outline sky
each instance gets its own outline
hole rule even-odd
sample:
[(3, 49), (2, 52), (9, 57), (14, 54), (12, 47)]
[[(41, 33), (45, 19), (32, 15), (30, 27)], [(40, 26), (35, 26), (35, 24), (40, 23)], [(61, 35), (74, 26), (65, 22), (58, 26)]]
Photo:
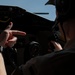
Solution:
[(37, 15), (47, 19), (50, 20), (54, 21), (55, 19), (55, 15), (56, 17), (55, 12), (55, 7), (52, 5), (45, 5), (45, 3), (49, 0), (0, 0), (0, 5), (6, 5), (13, 6), (17, 6), (22, 8), (29, 12), (33, 13), (35, 12), (39, 12), (39, 13), (41, 12), (46, 13), (50, 13), (48, 14), (37, 14)]

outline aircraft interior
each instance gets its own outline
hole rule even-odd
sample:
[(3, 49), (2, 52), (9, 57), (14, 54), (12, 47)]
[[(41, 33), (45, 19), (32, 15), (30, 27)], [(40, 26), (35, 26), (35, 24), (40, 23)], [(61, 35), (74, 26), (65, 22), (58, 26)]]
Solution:
[[(29, 12), (26, 10), (19, 7), (13, 6), (4, 6), (0, 5), (0, 31), (1, 33), (3, 29), (4, 30), (11, 20), (12, 23), (13, 21), (13, 25), (12, 29), (13, 29), (24, 31), (28, 34), (25, 36), (17, 36), (18, 38), (17, 42), (14, 46), (13, 48), (8, 48), (5, 50), (3, 50), (3, 54), (5, 59), (6, 66), (8, 74), (9, 75), (10, 75), (10, 74), (16, 66), (18, 66), (22, 64), (27, 63), (25, 62), (32, 58), (39, 55), (43, 55), (51, 52), (48, 51), (49, 48), (53, 48), (52, 49), (53, 52), (54, 47), (53, 45), (49, 45), (53, 47), (48, 47), (50, 46), (47, 44), (52, 40), (56, 40), (54, 41), (58, 40), (56, 41), (64, 43), (60, 40), (59, 40), (57, 35), (55, 36), (54, 34), (58, 31), (58, 27), (57, 26), (54, 33), (52, 30), (52, 28), (55, 22), (53, 21), (48, 20), (44, 18), (38, 16)], [(8, 59), (11, 61), (6, 60)], [(10, 72), (9, 70), (10, 68)], [(10, 50), (7, 50), (8, 49)]]

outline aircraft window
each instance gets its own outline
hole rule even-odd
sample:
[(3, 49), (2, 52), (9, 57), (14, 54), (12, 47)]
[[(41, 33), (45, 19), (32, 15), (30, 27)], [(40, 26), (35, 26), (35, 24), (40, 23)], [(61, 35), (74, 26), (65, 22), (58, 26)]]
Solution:
[(44, 4), (49, 0), (0, 0), (0, 5), (4, 5), (17, 6), (22, 8), (28, 11), (29, 12), (33, 13), (44, 18), (48, 19), (49, 20), (53, 20), (51, 21), (55, 20), (55, 14), (54, 10), (55, 12), (55, 7), (54, 6), (46, 5)]

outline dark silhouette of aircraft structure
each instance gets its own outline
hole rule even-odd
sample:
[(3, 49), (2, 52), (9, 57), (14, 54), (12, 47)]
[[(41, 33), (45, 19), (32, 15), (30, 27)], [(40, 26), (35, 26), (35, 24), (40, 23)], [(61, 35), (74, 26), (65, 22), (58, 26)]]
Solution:
[[(2, 6), (1, 4), (0, 9), (0, 29), (2, 29), (2, 31), (11, 20), (14, 24), (13, 29), (17, 29), (22, 30), (27, 32), (31, 31), (29, 32), (36, 30), (34, 31), (39, 30), (50, 30), (52, 26), (54, 23), (54, 22), (49, 20), (36, 15), (36, 14), (40, 14), (38, 13), (34, 13), (34, 14), (29, 12), (22, 8), (15, 6)], [(45, 14), (44, 12), (43, 14)]]

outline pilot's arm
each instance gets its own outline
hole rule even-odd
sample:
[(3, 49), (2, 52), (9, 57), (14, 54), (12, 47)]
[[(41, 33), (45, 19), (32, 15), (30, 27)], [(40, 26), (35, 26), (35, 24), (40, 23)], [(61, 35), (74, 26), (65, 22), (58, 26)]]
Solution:
[(0, 52), (0, 75), (8, 75), (6, 73), (5, 66), (2, 54)]

